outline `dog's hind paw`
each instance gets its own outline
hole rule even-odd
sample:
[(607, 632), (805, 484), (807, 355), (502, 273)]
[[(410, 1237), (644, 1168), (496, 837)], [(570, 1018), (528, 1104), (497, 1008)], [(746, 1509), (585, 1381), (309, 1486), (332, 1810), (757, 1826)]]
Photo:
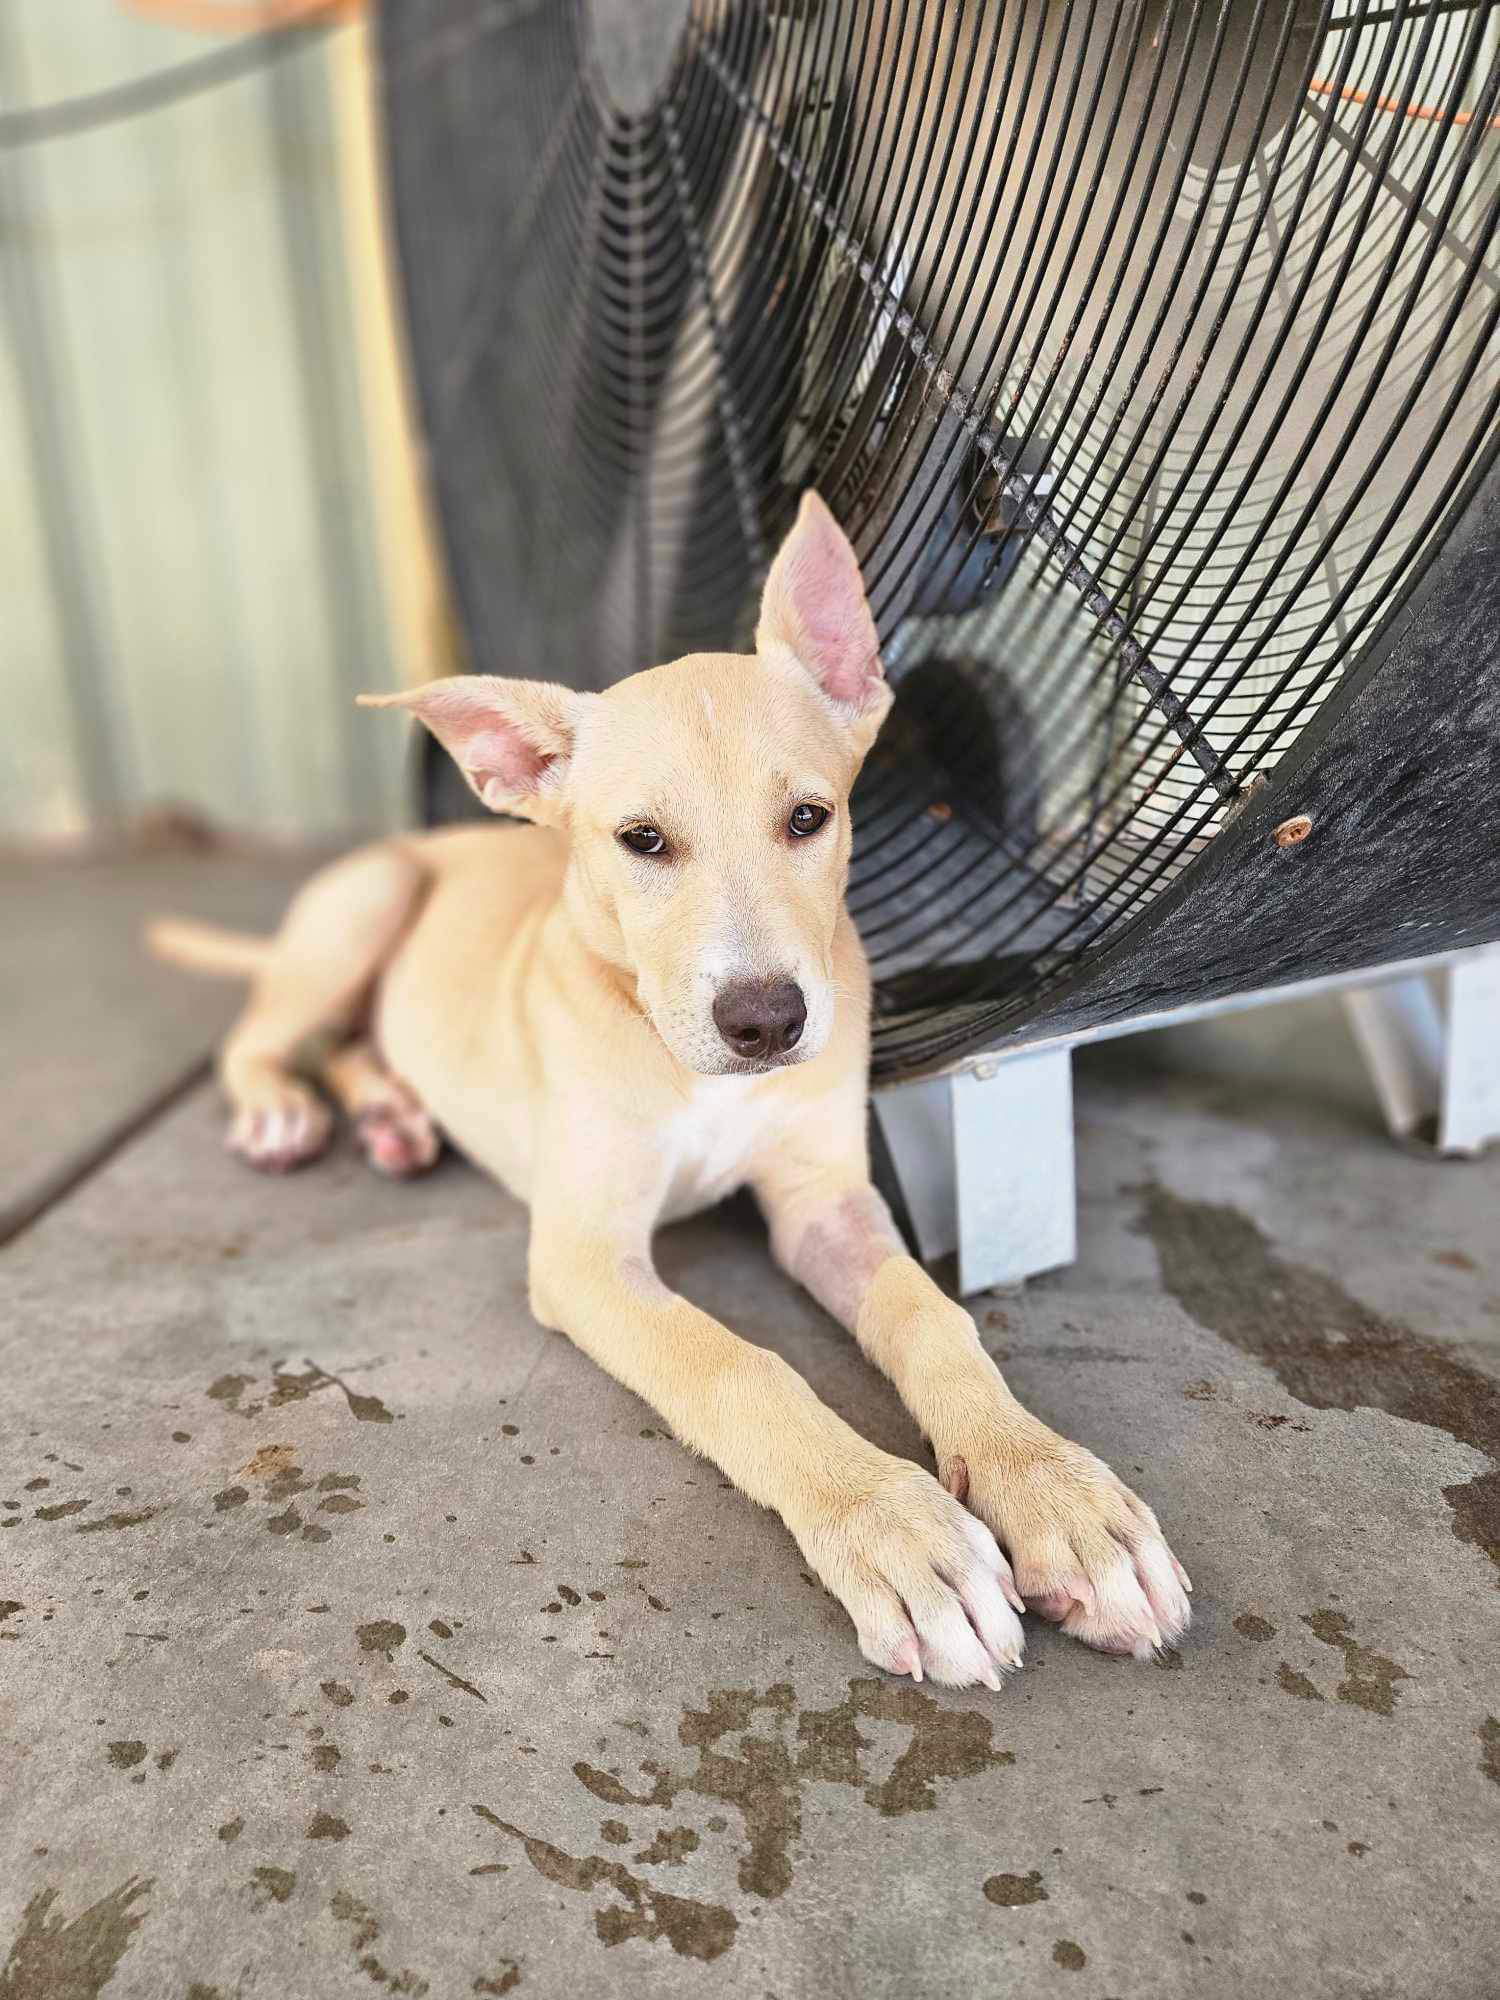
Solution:
[(392, 1100), (367, 1106), (356, 1119), (356, 1135), (369, 1164), (377, 1171), (392, 1178), (412, 1177), (430, 1169), (439, 1157), (442, 1141), (430, 1117), (419, 1105)]
[(327, 1148), (333, 1127), (329, 1108), (311, 1092), (299, 1085), (288, 1084), (273, 1101), (240, 1108), (226, 1135), (225, 1146), (262, 1172), (288, 1172), (318, 1157)]

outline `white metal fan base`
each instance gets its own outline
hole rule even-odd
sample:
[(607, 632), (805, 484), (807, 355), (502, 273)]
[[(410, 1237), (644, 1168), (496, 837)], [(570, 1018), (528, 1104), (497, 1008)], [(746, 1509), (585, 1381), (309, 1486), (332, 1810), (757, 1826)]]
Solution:
[(927, 1263), (957, 1251), (960, 1294), (1009, 1286), (1072, 1261), (1076, 1253), (1076, 1201), (1071, 1078), (1072, 1049), (1080, 1045), (1319, 993), (1340, 992), (1391, 1133), (1435, 1156), (1473, 1156), (1500, 1136), (1500, 945), (1452, 954), (1233, 996), (972, 1057), (950, 1071), (876, 1091), (875, 1109), (921, 1256)]

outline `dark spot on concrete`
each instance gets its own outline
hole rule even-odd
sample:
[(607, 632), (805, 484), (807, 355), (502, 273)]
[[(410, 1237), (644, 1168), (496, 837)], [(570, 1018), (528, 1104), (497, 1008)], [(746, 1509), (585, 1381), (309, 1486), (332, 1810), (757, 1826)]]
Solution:
[(304, 1543), (325, 1543), (331, 1539), (330, 1531), (315, 1524), (302, 1526), (300, 1538)]
[(166, 1748), (159, 1752), (154, 1761), (159, 1772), (165, 1774), (172, 1768), (178, 1754), (176, 1748)]
[(1476, 1260), (1460, 1249), (1442, 1249), (1430, 1253), (1430, 1261), (1437, 1265), (1469, 1273), (1477, 1272), (1480, 1267)]
[(663, 1612), (670, 1608), (657, 1596), (647, 1593), (646, 1596), (648, 1604), (654, 1611)]
[[(832, 1776), (846, 1764), (852, 1744), (862, 1746), (854, 1728), (855, 1717), (906, 1724), (914, 1733), (886, 1780), (866, 1785), (864, 1799), (888, 1817), (937, 1806), (936, 1780), (974, 1776), (987, 1769), (1013, 1765), (1013, 1752), (992, 1749), (993, 1724), (982, 1712), (944, 1709), (935, 1698), (899, 1681), (851, 1680), (849, 1698), (833, 1710), (804, 1712), (797, 1732), (805, 1745), (798, 1768), (815, 1776)], [(843, 1782), (860, 1782), (857, 1774)]]
[(317, 1490), (326, 1493), (343, 1489), (359, 1489), (362, 1483), (361, 1475), (351, 1474), (329, 1473), (321, 1476), (317, 1483)]
[(1314, 1684), (1302, 1673), (1292, 1668), (1288, 1662), (1283, 1661), (1278, 1668), (1277, 1682), (1284, 1691), (1296, 1698), (1321, 1702), (1324, 1698)]
[(217, 1830), (217, 1838), (226, 1844), (231, 1843), (239, 1838), (244, 1828), (244, 1821), (240, 1816), (220, 1826)]
[(176, 1431), (172, 1433), (172, 1441), (179, 1443), (185, 1443), (191, 1441), (191, 1434), (184, 1431)]
[(597, 1590), (588, 1590), (587, 1595), (591, 1602), (599, 1603), (605, 1601), (606, 1595), (603, 1591)]
[(302, 1518), (295, 1506), (291, 1506), (283, 1513), (268, 1520), (265, 1525), (268, 1531), (275, 1535), (284, 1536), (295, 1532), (302, 1524)]
[(604, 1803), (621, 1806), (667, 1806), (674, 1802), (677, 1791), (677, 1781), (657, 1763), (647, 1761), (640, 1768), (655, 1781), (649, 1794), (638, 1794), (629, 1790), (620, 1779), (580, 1761), (573, 1765), (574, 1774), (593, 1795)]
[(37, 1476), (25, 1483), (22, 1490), (30, 1492), (42, 1490), (49, 1487), (51, 1483), (50, 1478), (46, 1476)]
[(1194, 1890), (1186, 1891), (1186, 1899), (1196, 1906), (1204, 1906), (1208, 1900), (1207, 1896), (1202, 1892)]
[(435, 1619), (429, 1622), (429, 1631), (443, 1639), (449, 1639), (453, 1637), (453, 1628), (441, 1619)]
[(392, 1658), (394, 1651), (404, 1644), (407, 1636), (405, 1628), (397, 1622), (388, 1620), (375, 1620), (356, 1627), (356, 1637), (363, 1653), (383, 1653), (389, 1662)]
[(1275, 1637), (1277, 1628), (1267, 1620), (1255, 1613), (1245, 1612), (1235, 1617), (1233, 1624), (1235, 1630), (1247, 1639), (1256, 1642), (1265, 1642)]
[(410, 1698), (407, 1690), (398, 1688), (392, 1691), (387, 1698), (389, 1705), (401, 1705), (406, 1703)]
[(1500, 1719), (1490, 1715), (1477, 1729), (1476, 1734), (1481, 1746), (1480, 1768), (1483, 1774), (1493, 1782), (1500, 1784)]
[(1346, 1851), (1355, 1858), (1362, 1858), (1369, 1850), (1367, 1844), (1356, 1840), (1348, 1841)]
[(213, 1496), (213, 1504), (216, 1512), (224, 1512), (243, 1505), (249, 1497), (248, 1490), (241, 1486), (235, 1485), (221, 1491)]
[(341, 1751), (333, 1744), (319, 1744), (312, 1749), (309, 1759), (314, 1769), (322, 1773), (329, 1773), (335, 1770), (341, 1758)]
[(693, 1829), (684, 1826), (659, 1831), (649, 1846), (637, 1852), (632, 1858), (637, 1863), (649, 1865), (680, 1865), (699, 1847), (699, 1836)]
[(60, 1893), (56, 1888), (41, 1889), (26, 1903), (19, 1928), (0, 1974), (0, 1995), (5, 2000), (95, 2000), (111, 1979), (145, 1914), (130, 1907), (153, 1886), (152, 1879), (131, 1877), (68, 1923), (51, 1913)]
[(291, 1895), (296, 1883), (295, 1873), (272, 1865), (261, 1865), (251, 1871), (251, 1908), (261, 1912), (272, 1903), (285, 1904)]
[(476, 1814), (520, 1843), (533, 1869), (558, 1886), (585, 1893), (602, 1884), (613, 1888), (621, 1900), (595, 1910), (595, 1931), (605, 1946), (614, 1946), (635, 1938), (650, 1942), (664, 1939), (676, 1954), (706, 1962), (717, 1958), (732, 1946), (738, 1926), (734, 1915), (726, 1908), (656, 1889), (628, 1871), (622, 1864), (598, 1856), (576, 1857), (500, 1819), (485, 1806), (474, 1805)]
[(615, 1819), (607, 1819), (601, 1823), (601, 1836), (611, 1844), (620, 1845), (626, 1844), (630, 1838), (629, 1828), (622, 1822)]
[(26, 1608), (20, 1601), (12, 1600), (0, 1600), (0, 1623)]
[[(681, 1743), (699, 1754), (692, 1771), (676, 1775), (653, 1761), (640, 1766), (652, 1783), (649, 1792), (632, 1791), (619, 1777), (579, 1761), (573, 1772), (595, 1797), (613, 1806), (665, 1807), (686, 1792), (734, 1807), (743, 1819), (748, 1845), (737, 1867), (741, 1889), (769, 1901), (783, 1894), (792, 1880), (790, 1853), (802, 1830), (802, 1791), (811, 1780), (860, 1788), (867, 1803), (888, 1817), (936, 1807), (938, 1782), (1013, 1763), (1012, 1753), (992, 1749), (992, 1724), (979, 1713), (946, 1710), (918, 1689), (891, 1682), (850, 1681), (848, 1699), (831, 1709), (801, 1712), (793, 1741), (785, 1733), (796, 1709), (792, 1685), (778, 1682), (765, 1690), (713, 1690), (703, 1711), (684, 1710), (678, 1732)], [(886, 1778), (875, 1781), (860, 1760), (871, 1744), (857, 1726), (861, 1720), (906, 1725), (911, 1736)], [(717, 1747), (729, 1736), (740, 1737), (738, 1755)], [(770, 1730), (751, 1733), (757, 1716), (769, 1716)]]
[(339, 1890), (331, 1898), (330, 1909), (336, 1920), (351, 1926), (351, 1945), (359, 1971), (394, 1996), (410, 1996), (410, 2000), (422, 2000), (430, 1991), (428, 1980), (409, 1969), (398, 1973), (386, 1967), (370, 1948), (380, 1938), (380, 1925), (369, 1908), (347, 1892)]
[(309, 1840), (327, 1840), (342, 1841), (348, 1837), (351, 1830), (347, 1822), (338, 1816), (319, 1810), (313, 1816), (308, 1825), (305, 1836)]
[(365, 1504), (362, 1500), (345, 1493), (334, 1493), (323, 1501), (319, 1511), (337, 1514), (347, 1514), (362, 1510)]
[(1004, 1873), (991, 1876), (983, 1883), (983, 1895), (993, 1904), (1007, 1908), (1018, 1907), (1048, 1900), (1048, 1893), (1042, 1885), (1042, 1878), (1039, 1871), (1033, 1870), (1024, 1875)]
[(474, 1867), (468, 1870), (468, 1874), (472, 1877), (481, 1877), (504, 1874), (510, 1872), (508, 1864), (490, 1863)]
[(1301, 1619), (1321, 1642), (1343, 1653), (1347, 1678), (1336, 1689), (1337, 1700), (1386, 1717), (1392, 1716), (1399, 1691), (1395, 1684), (1411, 1678), (1407, 1671), (1391, 1660), (1359, 1645), (1354, 1639), (1347, 1616), (1330, 1610), (1320, 1610)]
[(503, 1960), (495, 1972), (487, 1977), (477, 1977), (472, 1984), (473, 1994), (487, 1996), (500, 1996), (509, 1992), (520, 1983), (521, 1973), (519, 1965), (513, 1961)]
[(519, 1434), (517, 1425), (507, 1423), (501, 1426), (501, 1430), (502, 1434), (509, 1437), (513, 1437)]
[(441, 1674), (451, 1686), (470, 1695), (483, 1703), (487, 1703), (488, 1697), (472, 1683), (456, 1674), (425, 1651), (419, 1650), (418, 1657)]
[[(1457, 1354), (1385, 1317), (1346, 1293), (1335, 1281), (1310, 1267), (1277, 1258), (1258, 1225), (1231, 1207), (1182, 1199), (1156, 1184), (1146, 1187), (1143, 1225), (1158, 1250), (1163, 1282), (1191, 1318), (1270, 1366), (1289, 1393), (1309, 1408), (1350, 1410), (1367, 1407), (1434, 1428), (1500, 1462), (1500, 1385)], [(1443, 1489), (1456, 1537), (1479, 1548), (1500, 1567), (1500, 1468)]]
[(1197, 1380), (1184, 1386), (1183, 1395), (1186, 1400), (1204, 1401), (1213, 1400), (1217, 1393), (1215, 1385), (1210, 1380)]
[(81, 1523), (72, 1531), (77, 1535), (108, 1530), (122, 1530), (146, 1523), (155, 1517), (158, 1508), (145, 1508), (131, 1512), (118, 1511), (94, 1521)]
[(343, 1707), (350, 1705), (354, 1699), (353, 1691), (346, 1685), (333, 1680), (328, 1680), (320, 1684), (321, 1691), (328, 1700), (336, 1706)]
[(243, 1416), (252, 1416), (258, 1412), (260, 1405), (256, 1404), (253, 1409), (242, 1409), (240, 1400), (245, 1390), (252, 1386), (254, 1378), (248, 1375), (226, 1374), (216, 1379), (205, 1392), (209, 1398), (221, 1402), (229, 1409)]
[(569, 1585), (559, 1583), (555, 1588), (558, 1596), (569, 1606), (578, 1606), (582, 1601), (579, 1593)]
[(38, 1507), (33, 1511), (36, 1519), (49, 1521), (74, 1515), (86, 1510), (91, 1503), (87, 1498)]
[(1087, 1955), (1075, 1941), (1063, 1939), (1054, 1944), (1052, 1955), (1053, 1961), (1061, 1968), (1073, 1971), (1083, 1970), (1087, 1963)]
[(144, 1760), (146, 1753), (146, 1745), (138, 1740), (111, 1741), (107, 1746), (107, 1751), (110, 1762), (119, 1769), (130, 1769)]

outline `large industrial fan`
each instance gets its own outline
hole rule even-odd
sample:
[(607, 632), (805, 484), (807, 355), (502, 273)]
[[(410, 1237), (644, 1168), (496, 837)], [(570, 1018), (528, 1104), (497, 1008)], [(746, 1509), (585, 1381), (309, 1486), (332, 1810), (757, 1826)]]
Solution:
[(819, 487), (859, 549), (897, 702), (859, 786), (852, 901), (877, 977), (876, 1074), (907, 1075), (977, 1048), (1500, 935), (1500, 307), (1500, 0), (509, 0), (385, 0), (381, 42), (399, 248), (429, 461), (472, 664), (592, 687), (690, 649), (747, 646), (762, 572), (806, 485)]

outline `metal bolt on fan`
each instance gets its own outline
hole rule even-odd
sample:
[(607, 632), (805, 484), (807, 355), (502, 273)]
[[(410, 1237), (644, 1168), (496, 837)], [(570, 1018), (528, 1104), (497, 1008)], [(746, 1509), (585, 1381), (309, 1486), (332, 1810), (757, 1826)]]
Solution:
[[(804, 486), (820, 488), (859, 549), (897, 701), (858, 790), (851, 901), (877, 977), (876, 1076), (907, 1077), (985, 1050), (1485, 941), (1500, 933), (1500, 494), (1500, 0), (977, 0), (764, 0), (385, 0), (381, 27), (390, 161), (416, 380), (461, 615), (475, 662), (591, 687), (689, 650), (747, 645), (758, 582)], [(1306, 839), (1272, 837), (1290, 817), (1307, 819)]]

